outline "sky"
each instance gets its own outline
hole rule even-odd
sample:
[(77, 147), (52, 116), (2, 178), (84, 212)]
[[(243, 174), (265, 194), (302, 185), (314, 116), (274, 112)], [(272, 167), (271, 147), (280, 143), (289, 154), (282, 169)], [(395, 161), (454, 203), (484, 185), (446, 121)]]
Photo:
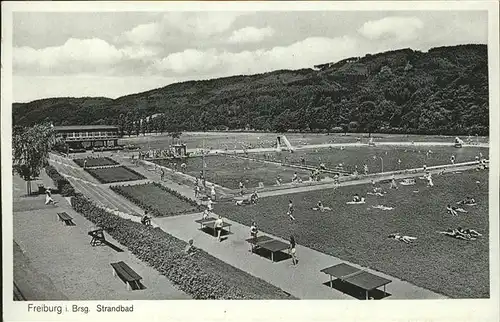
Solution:
[(317, 64), (333, 62), (346, 58), (404, 48), (425, 51), (433, 47), (472, 43), (487, 44), (487, 11), (330, 11), (281, 11), (253, 12), (238, 12), (15, 12), (13, 16), (13, 98), (15, 102), (25, 102), (48, 97), (68, 97), (101, 96), (113, 98), (161, 87), (180, 81), (206, 79), (235, 75), (262, 73), (273, 70), (311, 68)]

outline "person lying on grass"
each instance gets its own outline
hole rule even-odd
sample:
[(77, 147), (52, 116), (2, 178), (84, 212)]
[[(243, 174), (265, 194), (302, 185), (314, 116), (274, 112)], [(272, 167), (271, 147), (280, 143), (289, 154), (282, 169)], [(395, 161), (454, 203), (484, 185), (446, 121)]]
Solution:
[(375, 209), (386, 210), (392, 210), (395, 208), (381, 205), (376, 205), (378, 206), (373, 206), (371, 207)]
[(255, 204), (257, 203), (258, 197), (257, 191), (254, 191), (250, 197), (246, 199), (241, 200), (237, 200), (236, 203), (237, 206), (248, 205)]
[(322, 212), (326, 211), (330, 211), (333, 210), (329, 207), (324, 206), (321, 201), (317, 201), (319, 202), (317, 203), (316, 207), (313, 207), (312, 210), (317, 211), (318, 211), (318, 210)]
[(472, 198), (468, 196), (464, 199), (456, 203), (459, 205), (467, 205), (472, 206), (477, 204), (474, 198)]
[(458, 216), (458, 212), (467, 213), (467, 211), (462, 208), (453, 207), (449, 203), (446, 208), (447, 212), (454, 216)]
[(352, 201), (346, 203), (349, 204), (364, 204), (365, 202), (365, 198), (363, 197), (359, 197), (359, 195), (357, 194), (355, 194)]
[(460, 227), (456, 228), (458, 229), (448, 229), (445, 231), (441, 231), (437, 233), (439, 233), (444, 234), (448, 236), (453, 237), (457, 239), (468, 240), (476, 240), (477, 237), (482, 236), (481, 234), (476, 231), (472, 229), (463, 229)]
[(405, 179), (401, 182), (399, 183), (402, 185), (407, 186), (411, 185), (415, 185), (416, 183), (415, 179), (411, 178), (407, 178)]
[(402, 241), (407, 244), (411, 243), (412, 241), (417, 239), (418, 238), (414, 237), (398, 234), (400, 233), (395, 233), (388, 235), (388, 238), (394, 239), (398, 241)]

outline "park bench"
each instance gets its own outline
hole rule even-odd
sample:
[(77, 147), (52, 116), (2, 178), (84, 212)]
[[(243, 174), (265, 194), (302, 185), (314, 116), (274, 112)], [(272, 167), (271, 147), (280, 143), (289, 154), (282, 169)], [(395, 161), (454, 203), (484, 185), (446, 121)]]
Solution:
[(392, 282), (392, 281), (376, 275), (370, 273), (361, 269), (356, 268), (350, 265), (343, 263), (320, 270), (324, 273), (330, 275), (330, 287), (333, 287), (333, 283), (332, 276), (342, 281), (358, 287), (365, 291), (365, 299), (369, 299), (369, 291), (376, 289), (382, 286), (384, 287), (384, 298), (386, 295), (386, 285)]
[(140, 280), (143, 278), (139, 275), (123, 261), (119, 261), (121, 262), (111, 263), (111, 265), (113, 269), (113, 276), (117, 277), (117, 275), (126, 283), (128, 291), (129, 290), (130, 290), (133, 284), (138, 288), (136, 289), (141, 289)]
[(73, 226), (77, 225), (73, 222), (73, 218), (70, 216), (65, 212), (60, 212), (62, 213), (57, 213), (59, 220), (64, 222), (65, 224), (69, 226), (69, 225)]
[(104, 244), (106, 241), (104, 234), (104, 232), (102, 228), (101, 228), (99, 229), (98, 229), (91, 231), (88, 232), (88, 235), (92, 237), (91, 242), (90, 241), (91, 246), (96, 246)]

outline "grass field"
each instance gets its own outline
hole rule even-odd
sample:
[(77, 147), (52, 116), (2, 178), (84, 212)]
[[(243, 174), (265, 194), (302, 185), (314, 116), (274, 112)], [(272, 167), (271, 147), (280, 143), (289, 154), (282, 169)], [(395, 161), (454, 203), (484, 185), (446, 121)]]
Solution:
[(160, 185), (149, 183), (147, 184), (133, 185), (113, 186), (112, 190), (126, 197), (144, 210), (149, 210), (153, 216), (158, 217), (172, 216), (184, 213), (193, 213), (200, 210), (196, 203), (180, 197), (170, 192)]
[(81, 167), (85, 166), (84, 165), (84, 161), (87, 160), (86, 167), (107, 166), (116, 165), (119, 163), (108, 157), (102, 157), (96, 158), (88, 157), (90, 158), (80, 159), (73, 159), (74, 162)]
[[(335, 168), (339, 163), (343, 164), (345, 169), (352, 172), (358, 167), (358, 172), (362, 172), (364, 163), (368, 166), (370, 172), (381, 172), (382, 168), (382, 157), (383, 163), (384, 171), (395, 171), (401, 169), (406, 169), (422, 167), (423, 165), (432, 166), (450, 164), (450, 158), (454, 154), (456, 163), (470, 161), (474, 161), (481, 151), (486, 158), (488, 155), (488, 148), (471, 147), (460, 148), (436, 146), (430, 147), (404, 147), (378, 146), (376, 147), (347, 147), (342, 150), (339, 148), (330, 148), (298, 150), (292, 153), (287, 151), (279, 152), (267, 153), (272, 159), (289, 164), (301, 165), (301, 158), (305, 159), (306, 165), (317, 167), (320, 163), (324, 163), (327, 168)], [(252, 153), (248, 155), (261, 159), (265, 159), (264, 153)], [(398, 165), (398, 159), (401, 159), (401, 166)], [(432, 150), (428, 157), (426, 152)]]
[(96, 178), (99, 182), (104, 183), (109, 183), (129, 181), (145, 179), (145, 177), (133, 170), (123, 166), (117, 166), (119, 167), (105, 168), (96, 168), (92, 169), (86, 168), (85, 171), (86, 171)]
[[(226, 132), (186, 132), (182, 134), (180, 141), (187, 144), (188, 148), (225, 149), (239, 149), (253, 147), (275, 147), (277, 134), (273, 133)], [(361, 133), (349, 133), (345, 135), (341, 133), (330, 134), (298, 133), (287, 133), (286, 136), (293, 146), (332, 143), (355, 143), (360, 137), (365, 144), (368, 140), (368, 135)], [(375, 141), (384, 142), (393, 141), (412, 142), (453, 142), (454, 137), (450, 136), (423, 135), (373, 134)], [(166, 134), (161, 135), (154, 135), (125, 138), (120, 140), (120, 144), (134, 144), (139, 146), (143, 149), (165, 149), (172, 143), (172, 139)], [(488, 142), (488, 137), (477, 137), (478, 142)], [(476, 139), (474, 136), (473, 140), (475, 143)], [(467, 137), (461, 137), (465, 140)]]
[[(206, 167), (205, 174), (207, 180), (231, 189), (237, 189), (241, 180), (247, 188), (257, 187), (259, 182), (263, 182), (265, 186), (274, 185), (276, 182), (276, 177), (280, 176), (284, 183), (291, 182), (294, 172), (297, 172), (298, 176), (304, 180), (308, 180), (310, 172), (305, 170), (291, 168), (278, 165), (224, 156), (209, 156), (205, 158)], [(194, 177), (198, 177), (203, 166), (203, 162), (201, 157), (186, 158), (186, 173)], [(155, 162), (160, 165), (169, 166), (171, 161), (165, 160), (156, 160)]]
[[(469, 171), (459, 174), (448, 173), (434, 178), (435, 187), (426, 187), (424, 180), (417, 180), (417, 186), (399, 186), (398, 190), (389, 190), (386, 184), (382, 187), (389, 193), (382, 197), (368, 195), (366, 205), (345, 205), (355, 193), (365, 196), (370, 187), (366, 185), (343, 187), (337, 190), (323, 190), (262, 198), (256, 206), (238, 207), (231, 203), (220, 203), (216, 211), (231, 219), (249, 226), (254, 219), (262, 231), (286, 238), (292, 233), (299, 244), (384, 272), (423, 287), (454, 298), (484, 298), (489, 296), (488, 172)], [(475, 241), (458, 240), (436, 232), (459, 226), (478, 230), (484, 236)], [(448, 215), (445, 208), (448, 203), (454, 203), (467, 196), (473, 196), (478, 202), (477, 206), (467, 208), (470, 212), (456, 217)], [(419, 238), (412, 245), (386, 238), (388, 234), (395, 232)], [(286, 215), (288, 199), (294, 201), (296, 222), (291, 223)], [(331, 207), (334, 211), (322, 213), (310, 210), (320, 199), (325, 206)], [(391, 212), (370, 208), (375, 205), (395, 207)]]

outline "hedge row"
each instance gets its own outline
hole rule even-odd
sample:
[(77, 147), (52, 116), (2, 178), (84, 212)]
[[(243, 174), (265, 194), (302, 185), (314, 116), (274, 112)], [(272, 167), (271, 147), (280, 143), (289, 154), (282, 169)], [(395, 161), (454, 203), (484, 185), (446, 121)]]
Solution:
[(57, 187), (58, 192), (63, 196), (67, 197), (68, 196), (73, 196), (75, 195), (75, 191), (73, 187), (66, 178), (63, 177), (53, 166), (49, 165), (45, 166), (45, 170), (48, 176), (52, 179), (54, 183)]
[(110, 186), (111, 190), (127, 199), (132, 202), (139, 207), (149, 212), (149, 214), (155, 217), (166, 217), (195, 212), (200, 211), (204, 209), (201, 205), (199, 205), (194, 201), (188, 198), (174, 190), (168, 188), (163, 186), (158, 183), (154, 182), (136, 186), (140, 186), (152, 184), (155, 186), (181, 200), (190, 204), (193, 208), (180, 211), (169, 211), (165, 209), (161, 209), (161, 210), (146, 202), (145, 202), (129, 191), (125, 190), (124, 187), (135, 187), (128, 185), (127, 186), (123, 185)]
[[(154, 228), (113, 215), (102, 209), (97, 207), (89, 200), (80, 196), (72, 197), (72, 204), (74, 209), (95, 224), (102, 227), (118, 242), (125, 247), (141, 260), (154, 268), (165, 276), (182, 290), (196, 299), (260, 299), (264, 297), (273, 298), (289, 298), (286, 294), (277, 288), (244, 272), (236, 269), (201, 250), (197, 249), (193, 255), (185, 255), (184, 250), (186, 243), (166, 233), (159, 228)], [(267, 289), (269, 295), (258, 294), (257, 289)], [(237, 270), (237, 276), (230, 276), (225, 272)], [(234, 283), (236, 279), (244, 280), (244, 283)], [(210, 271), (215, 266), (216, 270)]]

